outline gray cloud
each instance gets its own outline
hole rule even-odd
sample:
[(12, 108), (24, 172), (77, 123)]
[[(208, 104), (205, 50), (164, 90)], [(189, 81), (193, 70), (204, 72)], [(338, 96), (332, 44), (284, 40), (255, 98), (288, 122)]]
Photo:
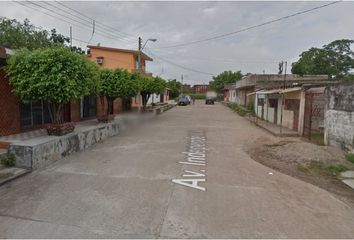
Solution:
[[(102, 43), (100, 45), (123, 48), (137, 48), (137, 37), (140, 36), (144, 39), (153, 37), (159, 40), (155, 43), (150, 42), (146, 50), (157, 56), (183, 66), (205, 72), (217, 74), (225, 70), (240, 70), (244, 73), (250, 72), (255, 73), (276, 73), (279, 60), (296, 61), (301, 52), (314, 46), (319, 47), (335, 39), (346, 38), (354, 39), (354, 2), (342, 2), (326, 8), (276, 23), (225, 38), (184, 47), (163, 49), (162, 47), (200, 39), (233, 31), (274, 19), (323, 4), (323, 2), (65, 2), (63, 3), (102, 23), (129, 35), (123, 41), (119, 38), (110, 39), (96, 33), (92, 40), (93, 44)], [(22, 6), (14, 2), (0, 2), (0, 16), (22, 20), (28, 17), (32, 23), (45, 29), (55, 28), (61, 33), (69, 35), (69, 24), (45, 15), (38, 10), (36, 11)], [(182, 69), (155, 58), (154, 62), (147, 64), (150, 71), (165, 78), (179, 78), (182, 73), (186, 75), (185, 81), (193, 84), (211, 81), (211, 76)], [(78, 27), (73, 26), (74, 37), (85, 42), (74, 41), (75, 44), (84, 48), (91, 35), (91, 30), (82, 26)], [(98, 25), (97, 30), (108, 32)], [(43, 3), (38, 3), (49, 8), (54, 8)], [(54, 2), (49, 3), (64, 8)], [(39, 8), (28, 3), (24, 4)]]

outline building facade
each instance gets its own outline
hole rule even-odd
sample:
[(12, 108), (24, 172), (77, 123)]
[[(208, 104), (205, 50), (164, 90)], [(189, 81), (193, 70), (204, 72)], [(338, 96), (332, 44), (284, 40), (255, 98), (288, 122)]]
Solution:
[(209, 87), (207, 84), (196, 84), (198, 85), (194, 85), (193, 88), (192, 87), (194, 93), (206, 93), (208, 91)]
[[(9, 135), (44, 127), (52, 122), (49, 114), (47, 103), (43, 101), (34, 101), (26, 104), (22, 103), (12, 91), (13, 89), (9, 82), (5, 72), (6, 61), (14, 51), (0, 46), (0, 132), (0, 136)], [(131, 101), (124, 102), (120, 99), (116, 99), (108, 111), (108, 105), (106, 101), (101, 102), (99, 97), (93, 96), (85, 96), (79, 99), (73, 100), (65, 105), (63, 109), (63, 117), (64, 122), (76, 122), (96, 118), (101, 116), (108, 112), (112, 115), (115, 115), (138, 104), (135, 98)], [(120, 68), (126, 69), (131, 72), (135, 71), (137, 67), (137, 51), (129, 50), (108, 48), (96, 46), (89, 46), (90, 50), (87, 56), (90, 60), (95, 62), (102, 67), (113, 69)], [(143, 53), (142, 58), (143, 71), (145, 74), (145, 61), (151, 61), (151, 58)]]

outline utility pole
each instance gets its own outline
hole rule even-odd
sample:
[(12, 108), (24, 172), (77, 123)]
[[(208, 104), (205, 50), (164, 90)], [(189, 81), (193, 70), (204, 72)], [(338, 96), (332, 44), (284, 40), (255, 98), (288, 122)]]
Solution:
[(181, 95), (183, 95), (183, 74), (181, 74), (181, 84), (182, 82), (181, 91)]
[[(281, 96), (281, 103), (282, 101), (281, 111), (280, 128), (280, 135), (282, 135), (282, 131), (283, 115), (284, 103), (285, 105), (284, 93), (282, 93)], [(281, 64), (282, 66), (281, 67), (282, 71), (284, 69), (284, 77), (283, 85), (284, 91), (286, 88), (286, 79), (287, 65), (287, 61), (282, 61)], [(285, 64), (285, 68), (284, 68), (284, 64)]]
[(73, 41), (72, 36), (72, 26), (70, 26), (70, 45), (72, 49), (72, 39)]
[[(141, 60), (142, 44), (142, 39), (140, 36), (138, 39), (138, 73), (141, 74), (142, 72)], [(141, 112), (142, 97), (140, 91), (138, 93), (138, 112)]]

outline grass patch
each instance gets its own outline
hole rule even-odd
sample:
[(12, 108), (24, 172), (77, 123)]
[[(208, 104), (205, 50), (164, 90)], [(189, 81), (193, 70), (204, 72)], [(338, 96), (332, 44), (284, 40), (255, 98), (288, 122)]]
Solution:
[(231, 109), (236, 112), (241, 116), (246, 116), (248, 114), (252, 114), (252, 111), (251, 111), (246, 108), (235, 103), (227, 103), (227, 106)]
[(315, 144), (323, 146), (325, 145), (324, 140), (324, 133), (317, 132), (319, 133), (312, 133), (311, 136), (311, 142), (315, 143)]
[(308, 174), (315, 176), (337, 175), (339, 173), (347, 170), (349, 169), (345, 166), (341, 164), (335, 164), (327, 166), (321, 162), (313, 161), (309, 162), (311, 163), (303, 164), (299, 164), (297, 169)]
[(351, 154), (348, 154), (345, 156), (346, 160), (354, 164), (354, 153), (349, 153)]
[(341, 164), (334, 164), (336, 165), (331, 165), (327, 167), (327, 170), (331, 172), (333, 174), (337, 174), (344, 171), (347, 171), (348, 169), (347, 167)]

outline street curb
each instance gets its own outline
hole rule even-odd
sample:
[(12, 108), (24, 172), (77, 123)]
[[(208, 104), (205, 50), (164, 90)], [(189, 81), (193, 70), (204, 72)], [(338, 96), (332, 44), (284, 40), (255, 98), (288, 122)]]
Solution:
[(23, 176), (33, 171), (29, 170), (30, 169), (23, 169), (24, 171), (20, 173), (7, 178), (2, 180), (0, 180), (0, 187), (7, 183)]

